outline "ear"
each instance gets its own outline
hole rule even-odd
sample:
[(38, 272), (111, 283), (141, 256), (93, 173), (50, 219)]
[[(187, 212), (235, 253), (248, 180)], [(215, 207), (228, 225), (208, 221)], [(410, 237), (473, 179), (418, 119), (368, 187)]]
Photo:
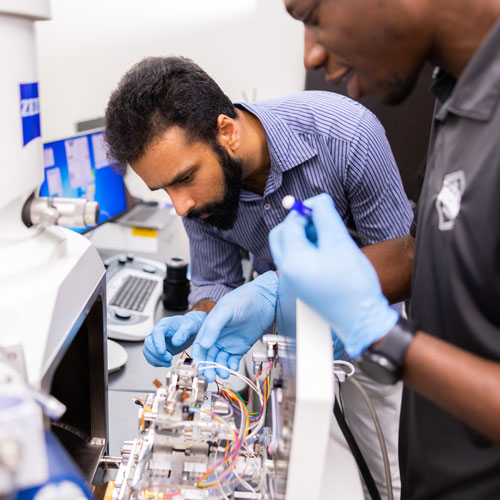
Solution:
[(217, 123), (218, 129), (217, 137), (219, 144), (228, 149), (234, 153), (239, 149), (241, 140), (240, 129), (238, 122), (234, 119), (227, 116), (228, 115), (220, 114), (217, 119)]

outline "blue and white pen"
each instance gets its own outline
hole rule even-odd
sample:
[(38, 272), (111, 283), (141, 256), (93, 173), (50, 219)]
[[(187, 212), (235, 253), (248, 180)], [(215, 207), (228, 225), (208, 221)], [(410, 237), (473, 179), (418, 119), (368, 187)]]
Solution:
[(287, 195), (283, 197), (282, 202), (283, 207), (289, 210), (295, 210), (301, 215), (308, 219), (312, 219), (312, 214), (313, 212), (311, 208), (306, 206), (302, 202), (291, 195)]
[[(308, 220), (308, 223), (305, 229), (307, 238), (313, 243), (317, 243), (317, 233), (314, 225), (312, 221), (312, 209), (303, 204), (300, 200), (296, 199), (293, 195), (287, 195), (283, 197), (282, 202), (283, 207), (289, 210), (294, 210)], [(360, 234), (346, 226), (347, 231), (358, 245), (362, 246), (363, 239)]]
[(287, 195), (283, 197), (282, 202), (283, 207), (289, 210), (294, 210), (308, 220), (305, 229), (306, 235), (310, 242), (314, 244), (317, 242), (317, 233), (314, 225), (312, 221), (312, 214), (313, 212), (311, 208), (306, 206), (302, 202), (291, 195)]

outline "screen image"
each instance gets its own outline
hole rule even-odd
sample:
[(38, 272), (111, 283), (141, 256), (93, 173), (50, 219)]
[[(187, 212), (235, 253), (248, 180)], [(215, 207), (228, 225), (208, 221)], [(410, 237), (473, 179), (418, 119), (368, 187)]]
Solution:
[[(106, 153), (102, 131), (94, 131), (86, 134), (44, 144), (44, 180), (40, 189), (40, 196), (53, 197), (82, 198), (98, 202), (100, 210), (98, 225), (118, 215), (126, 210), (126, 204), (125, 189), (122, 175), (111, 168)], [(71, 228), (78, 232), (84, 232), (93, 226), (89, 226), (85, 228)]]

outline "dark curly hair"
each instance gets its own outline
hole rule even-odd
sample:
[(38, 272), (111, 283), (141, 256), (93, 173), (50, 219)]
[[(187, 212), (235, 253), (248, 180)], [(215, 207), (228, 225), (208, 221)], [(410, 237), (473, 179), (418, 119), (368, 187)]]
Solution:
[(189, 139), (193, 141), (200, 140), (212, 144), (216, 141), (217, 131), (217, 118), (221, 113), (232, 118), (238, 117), (235, 108), (230, 100), (211, 77), (192, 61), (182, 57), (148, 57), (136, 64), (125, 74), (112, 94), (106, 108), (104, 137), (107, 144), (108, 154), (113, 163), (124, 170), (128, 164), (141, 158), (149, 144), (159, 135), (172, 126), (179, 126), (186, 132)]

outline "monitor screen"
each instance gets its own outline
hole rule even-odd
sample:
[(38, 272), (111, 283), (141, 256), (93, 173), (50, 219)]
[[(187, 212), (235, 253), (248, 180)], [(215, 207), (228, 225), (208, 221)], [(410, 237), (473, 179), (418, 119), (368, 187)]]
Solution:
[[(124, 183), (121, 174), (112, 169), (106, 154), (102, 130), (95, 130), (84, 134), (44, 144), (44, 164), (45, 178), (40, 190), (40, 196), (82, 198), (98, 202), (100, 210), (98, 225), (118, 215), (126, 210), (126, 200)], [(92, 226), (85, 228), (70, 228), (80, 232), (88, 231)]]

